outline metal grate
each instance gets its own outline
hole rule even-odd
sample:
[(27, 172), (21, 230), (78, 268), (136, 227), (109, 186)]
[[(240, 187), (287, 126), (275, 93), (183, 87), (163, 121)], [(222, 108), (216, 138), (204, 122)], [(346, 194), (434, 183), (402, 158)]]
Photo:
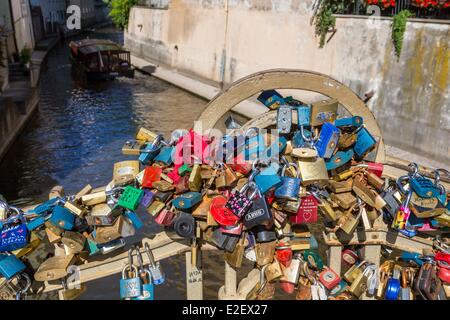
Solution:
[[(414, 6), (412, 0), (396, 0), (396, 6), (382, 10), (381, 11), (381, 16), (393, 16), (405, 9), (409, 10), (413, 13), (415, 18), (432, 19), (439, 19), (450, 20), (450, 8), (421, 8)], [(347, 14), (360, 15), (368, 15), (366, 11), (367, 6), (367, 2), (364, 0), (357, 0), (354, 5), (349, 7)]]

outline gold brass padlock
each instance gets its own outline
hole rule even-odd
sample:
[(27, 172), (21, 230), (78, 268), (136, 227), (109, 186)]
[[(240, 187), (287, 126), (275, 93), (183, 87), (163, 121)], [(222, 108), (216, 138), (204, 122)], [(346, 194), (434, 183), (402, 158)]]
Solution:
[(201, 190), (202, 184), (201, 172), (201, 168), (199, 164), (195, 164), (189, 177), (189, 189), (193, 192), (198, 192)]
[(314, 183), (323, 184), (328, 182), (329, 178), (324, 159), (322, 158), (316, 158), (310, 161), (306, 160), (298, 160), (298, 167), (300, 172), (300, 176), (302, 185), (306, 186)]
[(242, 264), (245, 249), (248, 244), (247, 237), (246, 239), (246, 234), (244, 231), (241, 236), (233, 251), (231, 252), (225, 252), (224, 257), (225, 261), (227, 261), (232, 267), (236, 268), (240, 268)]
[(356, 197), (350, 192), (344, 192), (346, 193), (341, 193), (337, 194), (333, 193), (330, 195), (330, 199), (336, 203), (342, 208), (346, 210), (355, 205), (357, 201)]
[(336, 99), (330, 99), (326, 100), (323, 100), (313, 103), (311, 107), (311, 116), (310, 125), (314, 127), (324, 124), (325, 122), (329, 122), (333, 123), (337, 116), (338, 102)]
[(102, 203), (106, 202), (106, 192), (104, 191), (101, 192), (88, 194), (81, 197), (81, 201), (83, 204), (84, 205), (89, 206), (93, 206)]
[(114, 164), (113, 175), (113, 182), (115, 186), (120, 186), (128, 184), (132, 182), (139, 173), (140, 171), (139, 165), (140, 165), (138, 160), (133, 160), (131, 161), (127, 161), (119, 162)]
[(259, 266), (263, 266), (272, 262), (274, 258), (275, 253), (276, 241), (270, 241), (272, 242), (256, 243), (255, 248), (256, 257), (256, 261)]
[(75, 195), (75, 201), (78, 202), (82, 199), (80, 198), (92, 192), (93, 188), (90, 184), (88, 184)]
[(147, 142), (151, 143), (155, 141), (158, 136), (159, 135), (149, 130), (144, 128), (140, 128), (136, 135), (136, 140), (141, 140), (139, 141)]
[(75, 254), (79, 253), (83, 250), (85, 245), (86, 239), (83, 235), (77, 232), (67, 231), (63, 234), (61, 241), (64, 245), (68, 247), (71, 253)]
[(34, 277), (36, 281), (50, 281), (59, 279), (63, 278), (67, 276), (67, 269), (74, 261), (76, 257), (72, 254), (68, 254), (70, 255), (56, 256), (52, 257), (43, 262), (35, 273)]
[(274, 261), (268, 265), (265, 271), (265, 274), (266, 280), (270, 282), (274, 280), (278, 279), (284, 275), (279, 262), (275, 258)]

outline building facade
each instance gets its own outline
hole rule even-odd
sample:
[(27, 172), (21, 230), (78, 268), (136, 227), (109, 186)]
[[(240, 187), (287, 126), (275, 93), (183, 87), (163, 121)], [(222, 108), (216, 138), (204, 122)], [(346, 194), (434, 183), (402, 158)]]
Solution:
[(44, 29), (46, 33), (56, 33), (60, 25), (64, 25), (66, 21), (66, 15), (67, 5), (66, 0), (30, 0), (33, 7), (40, 7), (42, 14), (44, 25)]

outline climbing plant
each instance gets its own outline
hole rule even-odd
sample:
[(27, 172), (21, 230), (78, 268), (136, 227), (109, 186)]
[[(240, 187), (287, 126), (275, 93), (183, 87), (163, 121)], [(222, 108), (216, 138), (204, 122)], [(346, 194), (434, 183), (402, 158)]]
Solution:
[(132, 7), (138, 4), (138, 0), (105, 0), (103, 1), (109, 5), (110, 10), (109, 14), (116, 26), (122, 28), (127, 28), (128, 24), (129, 16), (130, 11)]
[(400, 58), (403, 42), (404, 34), (406, 30), (406, 27), (407, 19), (412, 16), (412, 13), (408, 10), (403, 10), (393, 17), (392, 30), (392, 39), (394, 44), (395, 52), (397, 58)]
[(336, 23), (336, 19), (332, 14), (344, 13), (348, 9), (350, 5), (354, 4), (356, 0), (318, 0), (316, 6), (316, 10), (314, 15), (315, 31), (316, 35), (320, 38), (320, 49), (325, 45), (327, 33), (334, 28)]

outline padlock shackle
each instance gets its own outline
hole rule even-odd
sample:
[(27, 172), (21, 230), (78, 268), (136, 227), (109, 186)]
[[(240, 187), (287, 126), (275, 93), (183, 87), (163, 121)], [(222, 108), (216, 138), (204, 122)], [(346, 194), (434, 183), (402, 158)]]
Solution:
[(144, 247), (149, 260), (149, 265), (152, 267), (156, 266), (156, 263), (151, 249), (148, 243), (145, 243)]

